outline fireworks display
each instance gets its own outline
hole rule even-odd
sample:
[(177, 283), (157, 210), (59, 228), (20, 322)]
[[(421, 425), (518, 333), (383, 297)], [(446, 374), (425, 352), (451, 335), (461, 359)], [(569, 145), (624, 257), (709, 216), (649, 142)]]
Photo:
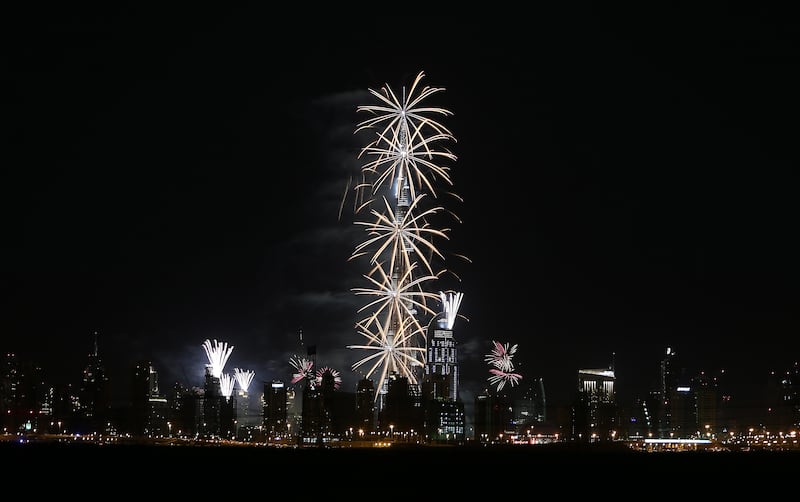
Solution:
[(441, 301), (443, 308), (443, 312), (446, 321), (445, 324), (446, 329), (452, 330), (454, 324), (457, 317), (461, 301), (463, 297), (463, 293), (449, 292), (451, 293), (440, 292)]
[(239, 368), (234, 368), (234, 375), (237, 383), (238, 383), (240, 390), (246, 393), (254, 377), (255, 372), (251, 370), (243, 370)]
[(312, 360), (295, 356), (289, 359), (290, 364), (295, 370), (292, 376), (291, 383), (295, 384), (304, 379), (312, 383), (316, 380), (313, 369), (314, 363)]
[(337, 390), (341, 387), (342, 379), (339, 371), (329, 367), (323, 367), (316, 370), (316, 384), (320, 387), (326, 377), (332, 380), (334, 390)]
[(234, 346), (228, 346), (228, 342), (223, 342), (221, 343), (216, 340), (212, 340), (206, 339), (203, 344), (213, 376), (216, 378), (221, 378), (225, 365), (233, 350)]
[(220, 384), (220, 389), (223, 396), (228, 400), (229, 400), (233, 393), (236, 380), (233, 375), (224, 373), (219, 376)]
[(488, 379), (489, 383), (496, 386), (497, 391), (502, 390), (507, 382), (512, 386), (516, 385), (523, 376), (513, 370), (515, 369), (512, 359), (517, 350), (517, 344), (510, 346), (508, 342), (504, 344), (496, 341), (492, 341), (493, 348), (489, 354), (486, 354), (484, 359), (490, 366)]
[(366, 378), (377, 377), (375, 400), (386, 391), (387, 378), (393, 375), (407, 378), (410, 384), (417, 384), (419, 371), (425, 364), (426, 331), (418, 316), (437, 316), (428, 304), (440, 298), (427, 285), (440, 278), (446, 270), (438, 270), (434, 261), (445, 259), (433, 240), (447, 238), (448, 228), (435, 228), (432, 222), (441, 214), (455, 215), (432, 202), (438, 200), (437, 183), (452, 185), (448, 163), (457, 159), (443, 144), (455, 140), (450, 131), (436, 119), (453, 115), (444, 108), (424, 106), (422, 102), (443, 88), (420, 86), (424, 74), (420, 71), (407, 93), (405, 86), (399, 96), (387, 85), (378, 90), (369, 90), (380, 104), (359, 106), (357, 110), (373, 115), (357, 125), (356, 132), (369, 131), (376, 134), (358, 156), (367, 160), (361, 170), (361, 182), (355, 185), (354, 210), (356, 214), (368, 214), (369, 221), (355, 221), (367, 232), (367, 238), (354, 249), (350, 259), (365, 257), (369, 262), (369, 272), (363, 275), (369, 286), (352, 289), (356, 294), (368, 297), (367, 303), (358, 311), (367, 315), (356, 323), (356, 330), (366, 342), (347, 346), (369, 353), (351, 366), (355, 370), (361, 370)]

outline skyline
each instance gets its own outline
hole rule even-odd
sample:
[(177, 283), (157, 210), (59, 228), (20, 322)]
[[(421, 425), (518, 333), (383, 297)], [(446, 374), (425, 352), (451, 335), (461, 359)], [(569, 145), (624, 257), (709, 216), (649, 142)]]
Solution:
[(435, 25), (447, 50), (434, 51), (422, 40), (386, 41), (375, 26), (317, 27), (306, 51), (287, 51), (281, 37), (260, 27), (261, 11), (234, 10), (193, 14), (184, 24), (171, 11), (155, 22), (144, 12), (40, 19), (32, 33), (9, 44), (4, 155), (13, 167), (3, 174), (6, 243), (2, 268), (4, 349), (36, 360), (60, 375), (73, 375), (91, 347), (93, 331), (100, 332), (100, 352), (108, 365), (121, 368), (126, 360), (150, 359), (168, 379), (203, 378), (203, 339), (223, 340), (238, 348), (231, 355), (234, 366), (255, 370), (257, 380), (290, 374), (289, 358), (302, 350), (298, 338), (317, 347), (320, 364), (340, 370), (346, 388), (353, 388), (355, 355), (344, 347), (360, 341), (354, 326), (360, 304), (350, 291), (364, 270), (347, 260), (362, 232), (337, 220), (346, 177), (359, 169), (356, 107), (369, 101), (368, 88), (405, 86), (422, 70), (428, 84), (445, 88), (435, 103), (455, 112), (447, 121), (456, 136), (454, 180), (464, 204), (456, 210), (462, 221), (447, 246), (471, 258), (460, 272), (464, 294), (455, 328), (464, 375), (476, 375), (462, 385), (472, 394), (487, 384), (483, 359), (493, 339), (520, 345), (515, 361), (525, 378), (542, 377), (555, 394), (568, 391), (578, 368), (603, 367), (615, 358), (621, 394), (643, 393), (658, 373), (654, 364), (668, 345), (709, 372), (722, 368), (744, 382), (798, 359), (797, 247), (791, 235), (797, 209), (794, 140), (797, 130), (797, 37), (786, 19), (747, 12), (699, 12), (688, 22), (677, 11), (632, 27), (616, 19), (613, 10), (541, 16), (525, 31), (510, 29), (488, 41), (481, 22)]

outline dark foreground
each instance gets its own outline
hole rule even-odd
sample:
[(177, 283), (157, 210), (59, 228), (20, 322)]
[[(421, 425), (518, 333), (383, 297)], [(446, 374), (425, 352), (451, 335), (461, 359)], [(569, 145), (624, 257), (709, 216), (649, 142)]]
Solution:
[(58, 493), (66, 486), (92, 486), (98, 490), (122, 490), (129, 495), (150, 493), (165, 480), (172, 489), (181, 489), (183, 495), (207, 495), (225, 486), (242, 495), (261, 493), (266, 496), (273, 486), (290, 486), (308, 494), (349, 495), (357, 497), (388, 483), (389, 494), (409, 493), (409, 498), (424, 486), (441, 481), (457, 494), (489, 493), (485, 490), (555, 489), (566, 494), (597, 494), (609, 490), (626, 499), (625, 490), (644, 490), (652, 495), (664, 489), (703, 489), (708, 496), (733, 494), (753, 483), (793, 479), (800, 470), (800, 451), (759, 451), (741, 452), (695, 451), (653, 453), (633, 451), (625, 447), (599, 447), (562, 444), (554, 445), (499, 447), (403, 447), (358, 449), (354, 448), (279, 448), (228, 446), (170, 446), (62, 444), (7, 444), (0, 446), (0, 455), (7, 473), (14, 473), (15, 486), (35, 486), (39, 495), (43, 491)]

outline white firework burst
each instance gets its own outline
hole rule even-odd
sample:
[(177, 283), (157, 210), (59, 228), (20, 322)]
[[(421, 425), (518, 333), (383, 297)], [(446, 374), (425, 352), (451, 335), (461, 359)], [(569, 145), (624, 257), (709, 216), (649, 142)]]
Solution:
[(406, 182), (413, 199), (420, 188), (436, 194), (430, 174), (437, 175), (450, 184), (449, 168), (438, 163), (439, 159), (455, 161), (457, 157), (445, 149), (437, 150), (438, 143), (445, 140), (456, 141), (450, 131), (432, 117), (439, 116), (449, 116), (453, 113), (444, 108), (419, 106), (426, 98), (445, 89), (426, 86), (416, 93), (424, 74), (420, 71), (406, 96), (405, 88), (400, 99), (387, 84), (379, 92), (370, 88), (370, 93), (380, 100), (383, 104), (358, 106), (358, 111), (370, 112), (376, 116), (359, 123), (356, 130), (377, 129), (375, 140), (364, 148), (359, 156), (366, 155), (375, 157), (363, 167), (363, 171), (373, 175), (375, 179), (371, 182), (372, 192), (376, 194), (380, 187), (387, 184), (399, 188)]
[(228, 401), (233, 394), (235, 382), (236, 381), (234, 376), (230, 374), (224, 373), (226, 374), (221, 374), (219, 378), (220, 382), (220, 388), (222, 394)]
[[(372, 268), (363, 276), (369, 283), (368, 287), (353, 288), (354, 294), (372, 297), (358, 312), (368, 312), (367, 316), (356, 323), (357, 332), (367, 341), (347, 347), (367, 351), (368, 355), (354, 364), (351, 368), (364, 370), (367, 378), (377, 376), (376, 399), (384, 391), (389, 376), (405, 377), (412, 384), (417, 384), (419, 371), (425, 362), (426, 333), (418, 316), (437, 316), (428, 303), (439, 298), (427, 285), (442, 276), (447, 270), (437, 270), (432, 260), (445, 261), (434, 240), (447, 240), (449, 229), (432, 225), (431, 221), (443, 213), (453, 214), (442, 207), (423, 207), (438, 198), (437, 183), (452, 184), (450, 163), (457, 158), (445, 145), (456, 140), (451, 133), (438, 119), (452, 115), (447, 109), (423, 105), (424, 100), (444, 89), (420, 85), (425, 73), (420, 72), (409, 89), (398, 95), (387, 85), (378, 90), (368, 90), (380, 103), (358, 107), (358, 111), (374, 115), (356, 125), (356, 131), (374, 131), (375, 136), (358, 154), (366, 161), (361, 170), (361, 181), (354, 186), (356, 196), (355, 213), (360, 213), (366, 208), (373, 221), (356, 221), (367, 231), (367, 238), (355, 248), (350, 258), (367, 257)], [(381, 190), (386, 194), (375, 200)]]
[(246, 393), (254, 377), (255, 372), (251, 370), (243, 370), (239, 368), (234, 368), (234, 373), (235, 377), (240, 389), (241, 390)]
[(446, 321), (445, 325), (447, 330), (451, 330), (453, 327), (458, 314), (458, 310), (464, 293), (458, 292), (448, 292), (450, 293), (440, 292), (440, 296), (444, 314)]
[(218, 342), (216, 339), (212, 341), (206, 338), (203, 345), (211, 369), (212, 375), (216, 378), (220, 378), (224, 370), (224, 368), (234, 348), (233, 346), (229, 346), (227, 342)]
[(414, 211), (425, 194), (416, 197), (400, 220), (390, 216), (393, 210), (388, 200), (384, 196), (383, 201), (386, 207), (386, 212), (382, 213), (372, 209), (371, 213), (376, 217), (376, 221), (370, 222), (358, 221), (354, 224), (365, 226), (370, 237), (356, 247), (350, 259), (364, 255), (369, 248), (375, 247), (370, 258), (370, 263), (377, 264), (380, 257), (388, 255), (389, 270), (387, 275), (391, 277), (394, 273), (394, 267), (399, 266), (409, 270), (412, 266), (412, 257), (417, 255), (430, 275), (434, 273), (431, 263), (425, 256), (429, 252), (444, 260), (444, 257), (429, 237), (439, 237), (447, 239), (446, 229), (442, 230), (431, 228), (425, 219), (437, 213), (441, 208), (430, 208), (417, 215)]
[[(424, 330), (414, 318), (407, 317), (400, 320), (399, 329), (394, 333), (386, 325), (376, 324), (374, 331), (362, 324), (358, 324), (359, 333), (367, 339), (368, 343), (364, 345), (349, 345), (348, 348), (365, 350), (372, 353), (354, 364), (352, 369), (356, 370), (362, 366), (370, 365), (364, 373), (365, 378), (371, 378), (375, 373), (381, 386), (392, 373), (408, 379), (409, 383), (416, 384), (417, 379), (413, 369), (424, 365), (425, 348), (413, 343), (415, 338)], [(403, 326), (410, 323), (412, 327)], [(376, 392), (375, 399), (380, 395)]]

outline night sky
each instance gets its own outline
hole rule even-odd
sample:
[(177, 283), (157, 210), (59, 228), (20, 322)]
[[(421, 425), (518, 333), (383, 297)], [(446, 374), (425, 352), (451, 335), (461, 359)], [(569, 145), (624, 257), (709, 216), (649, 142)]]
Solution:
[(622, 400), (654, 390), (664, 348), (673, 347), (693, 371), (725, 371), (735, 382), (760, 384), (770, 369), (784, 370), (799, 357), (797, 203), (798, 25), (785, 13), (724, 9), (621, 12), (605, 6), (560, 12), (534, 11), (522, 19), (481, 16), (471, 21), (421, 15), (407, 20), (378, 16), (326, 23), (283, 18), (267, 9), (219, 8), (187, 12), (123, 9), (95, 12), (22, 13), (4, 19), (2, 71), (2, 235), (0, 318), (3, 349), (40, 363), (54, 379), (77, 381), (98, 331), (100, 353), (118, 390), (126, 392), (132, 362), (149, 358), (162, 376), (162, 389), (173, 380), (200, 386), (206, 360), (202, 341), (213, 338), (235, 346), (226, 368), (253, 369), (256, 382), (291, 378), (290, 356), (303, 353), (298, 336), (317, 347), (317, 363), (340, 370), (348, 391), (359, 377), (349, 367), (364, 354), (344, 347), (363, 340), (353, 328), (363, 301), (350, 290), (361, 285), (364, 263), (347, 260), (364, 233), (338, 214), (348, 178), (360, 168), (357, 105), (375, 104), (367, 89), (388, 85), (398, 91), (423, 70), (423, 84), (446, 89), (428, 100), (455, 113), (443, 120), (454, 134), (453, 189), (464, 201), (449, 208), (462, 218), (441, 250), (470, 257), (470, 263), (447, 256), (464, 296), (455, 330), (462, 367), (462, 399), (471, 401), (489, 376), (483, 358), (492, 339), (519, 345), (516, 360), (523, 387), (541, 376), (550, 400), (568, 399), (579, 369), (615, 365)]

